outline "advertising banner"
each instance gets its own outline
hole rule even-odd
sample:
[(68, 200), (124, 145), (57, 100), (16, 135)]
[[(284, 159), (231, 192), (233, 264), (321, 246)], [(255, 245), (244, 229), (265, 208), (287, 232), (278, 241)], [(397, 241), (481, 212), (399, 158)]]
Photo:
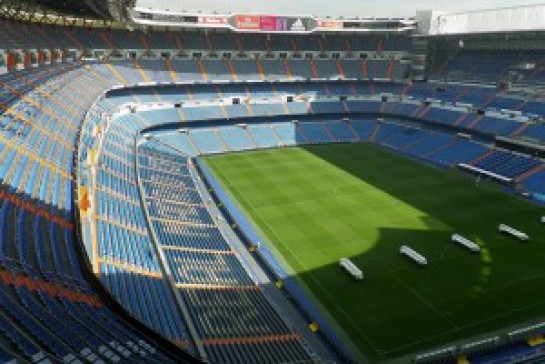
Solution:
[(276, 22), (276, 31), (287, 31), (288, 29), (288, 25), (287, 18), (283, 17), (277, 17)]
[(299, 18), (287, 18), (287, 27), (289, 31), (296, 32), (302, 32), (307, 31), (307, 19)]
[(327, 29), (342, 29), (343, 27), (343, 22), (338, 20), (318, 20), (317, 25), (318, 28)]
[(226, 16), (200, 16), (197, 21), (201, 24), (207, 24), (211, 25), (216, 24), (220, 25), (227, 24), (228, 22), (228, 17)]
[(235, 19), (235, 24), (237, 29), (244, 30), (259, 30), (261, 25), (260, 22), (260, 16), (256, 15), (237, 15)]
[(277, 17), (275, 16), (268, 16), (262, 15), (260, 18), (260, 29), (264, 31), (276, 31), (277, 26), (276, 21), (277, 23)]
[(288, 31), (288, 25), (286, 17), (270, 16), (260, 16), (260, 31)]

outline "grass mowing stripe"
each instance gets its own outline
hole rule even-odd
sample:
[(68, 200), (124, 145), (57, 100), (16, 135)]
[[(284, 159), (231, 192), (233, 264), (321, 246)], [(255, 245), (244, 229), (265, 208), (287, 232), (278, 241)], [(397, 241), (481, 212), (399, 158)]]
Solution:
[[(280, 245), (297, 264), (300, 269), (305, 269), (304, 264), (300, 261), (295, 253), (286, 245), (282, 243), (282, 240), (277, 237), (274, 231), (265, 220), (260, 217), (258, 210), (253, 207), (251, 203), (249, 203), (242, 192), (238, 190), (228, 177), (219, 170), (214, 170), (223, 182), (229, 186), (232, 193), (239, 198), (240, 201), (251, 211), (255, 211), (254, 219), (258, 221), (267, 233), (273, 236)], [(336, 301), (327, 290), (322, 287), (319, 282), (313, 277), (311, 277), (315, 283), (328, 298), (329, 303), (350, 322), (349, 317), (337, 303)], [(378, 353), (379, 349), (375, 348), (372, 342), (367, 339), (364, 334), (357, 326), (353, 326), (352, 329), (360, 334), (371, 348)]]
[[(297, 276), (369, 357), (373, 361), (381, 361), (450, 341), (480, 334), (541, 316), (545, 308), (545, 292), (541, 289), (542, 257), (545, 253), (544, 226), (538, 221), (542, 213), (539, 207), (498, 192), (495, 186), (475, 186), (473, 182), (450, 171), (441, 171), (367, 144), (312, 146), (207, 157), (206, 161), (261, 231), (280, 261), (286, 261)], [(338, 267), (338, 258), (348, 256), (365, 271), (366, 279), (360, 284), (353, 283)], [(420, 269), (399, 256), (398, 249), (402, 243), (408, 243), (428, 258), (429, 267)], [(533, 238), (529, 244), (522, 244), (497, 233), (498, 223), (506, 223), (527, 232)], [(483, 253), (475, 256), (448, 241), (455, 231), (481, 244)]]

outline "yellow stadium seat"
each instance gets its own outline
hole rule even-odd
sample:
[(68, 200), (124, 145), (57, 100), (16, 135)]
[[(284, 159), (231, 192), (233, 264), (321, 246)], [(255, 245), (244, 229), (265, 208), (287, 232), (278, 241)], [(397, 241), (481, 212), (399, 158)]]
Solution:
[(545, 339), (543, 335), (536, 335), (538, 336), (534, 336), (528, 339), (528, 345), (533, 347), (534, 346), (538, 346), (544, 344), (545, 344)]
[(465, 355), (460, 355), (457, 360), (457, 363), (460, 364), (469, 364), (470, 362)]

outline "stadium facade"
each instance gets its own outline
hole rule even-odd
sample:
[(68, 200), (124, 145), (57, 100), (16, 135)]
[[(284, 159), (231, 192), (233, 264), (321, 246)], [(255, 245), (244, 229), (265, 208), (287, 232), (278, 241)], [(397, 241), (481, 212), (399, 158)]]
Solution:
[(222, 14), (143, 8), (129, 1), (7, 1), (1, 1), (0, 40), (0, 326), (0, 362), (210, 362), (214, 363), (451, 362), (539, 362), (545, 354), (545, 322), (535, 315), (497, 327), (484, 325), (470, 337), (449, 337), (448, 343), (434, 340), (432, 345), (413, 344), (393, 352), (363, 349), (321, 303), (315, 300), (259, 233), (202, 160), (201, 156), (291, 146), (334, 143), (370, 143), (443, 170), (456, 170), (490, 180), (508, 193), (537, 205), (545, 203), (545, 103), (542, 98), (545, 82), (545, 5), (452, 14), (433, 11), (418, 12), (414, 18), (361, 18), (345, 19), (259, 14)]

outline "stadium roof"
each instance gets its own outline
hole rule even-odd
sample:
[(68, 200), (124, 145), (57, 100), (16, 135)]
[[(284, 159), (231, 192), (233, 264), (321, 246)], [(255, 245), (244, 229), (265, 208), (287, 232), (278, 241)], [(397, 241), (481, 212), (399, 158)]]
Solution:
[(529, 5), (506, 8), (502, 8), (474, 11), (455, 12), (450, 13), (433, 11), (421, 12), (417, 15), (419, 22), (421, 31), (430, 35), (454, 35), (488, 33), (502, 33), (525, 32), (541, 31), (545, 30), (545, 5)]
[(111, 18), (108, 8), (107, 0), (81, 0), (77, 1), (69, 0), (32, 0), (32, 1), (48, 8), (56, 10), (60, 12), (87, 17)]
[(21, 11), (32, 12), (37, 11), (40, 9), (50, 10), (60, 14), (92, 19), (113, 20), (123, 20), (127, 19), (126, 14), (126, 8), (134, 6), (135, 0), (6, 0), (1, 2), (5, 7)]

